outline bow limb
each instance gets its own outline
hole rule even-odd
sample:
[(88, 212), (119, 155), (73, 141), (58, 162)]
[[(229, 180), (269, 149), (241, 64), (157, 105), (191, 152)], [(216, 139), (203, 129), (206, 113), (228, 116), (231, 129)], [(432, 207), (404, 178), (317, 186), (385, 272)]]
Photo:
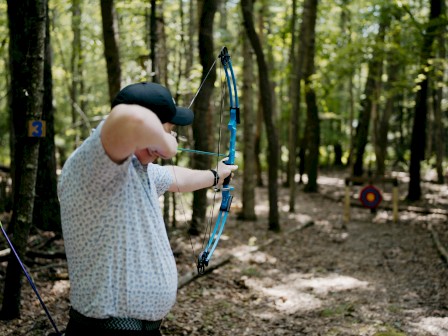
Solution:
[[(230, 56), (226, 47), (223, 47), (220, 53), (219, 57), (223, 66), (225, 73), (228, 90), (230, 105), (230, 114), (228, 128), (230, 135), (228, 159), (224, 163), (230, 165), (234, 165), (235, 161), (237, 125), (240, 123), (240, 115), (238, 95), (236, 80), (234, 73)], [(235, 188), (230, 185), (231, 179), (231, 174), (224, 181), (221, 189), (222, 191), (222, 199), (220, 208), (215, 225), (205, 248), (199, 255), (197, 263), (198, 272), (202, 275), (205, 271), (205, 268), (209, 263), (217, 246), (224, 229), (233, 198), (231, 192)]]
[(63, 335), (58, 329), (55, 322), (50, 313), (41, 296), (38, 291), (36, 286), (25, 266), (18, 254), (15, 248), (7, 234), (0, 220), (0, 229), (4, 236), (9, 246), (11, 251), (14, 255), (23, 272), (32, 288), (38, 299), (40, 303), (55, 331), (57, 336), (61, 336)]

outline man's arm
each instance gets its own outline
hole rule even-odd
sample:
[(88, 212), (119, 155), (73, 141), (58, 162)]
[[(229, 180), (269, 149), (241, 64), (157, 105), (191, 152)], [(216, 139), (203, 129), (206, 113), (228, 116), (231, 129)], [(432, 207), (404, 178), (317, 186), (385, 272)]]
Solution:
[(170, 158), (177, 154), (177, 141), (173, 136), (165, 131), (158, 117), (150, 110), (138, 105), (129, 105), (121, 104), (114, 107), (104, 123), (101, 132), (101, 140), (104, 148), (109, 157), (116, 163), (122, 162), (137, 150), (147, 148), (151, 151), (156, 153), (163, 158)]
[[(183, 167), (175, 166), (166, 166), (171, 173), (173, 178), (173, 182), (168, 190), (172, 192), (189, 192), (213, 186), (215, 181), (215, 175), (209, 170), (195, 170)], [(236, 165), (227, 165), (220, 161), (216, 170), (218, 172), (219, 176), (217, 187), (221, 186), (225, 178), (229, 176), (232, 172), (239, 167)]]

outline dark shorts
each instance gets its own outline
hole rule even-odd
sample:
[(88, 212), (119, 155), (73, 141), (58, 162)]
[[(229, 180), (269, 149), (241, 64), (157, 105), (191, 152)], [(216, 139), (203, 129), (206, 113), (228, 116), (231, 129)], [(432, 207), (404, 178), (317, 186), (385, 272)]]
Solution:
[(72, 309), (70, 311), (70, 318), (65, 332), (65, 336), (80, 336), (89, 332), (93, 335), (98, 336), (120, 336), (131, 335), (154, 336), (161, 336), (160, 329), (161, 321), (144, 321), (133, 319), (121, 318), (96, 319), (87, 317)]

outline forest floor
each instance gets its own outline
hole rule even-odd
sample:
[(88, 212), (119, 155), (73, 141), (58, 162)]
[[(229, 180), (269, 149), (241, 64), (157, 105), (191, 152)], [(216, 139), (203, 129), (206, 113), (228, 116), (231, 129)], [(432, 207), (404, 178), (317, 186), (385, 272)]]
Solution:
[[(343, 219), (344, 174), (321, 172), (318, 194), (298, 191), (295, 214), (288, 213), (288, 189), (279, 189), (280, 203), (281, 233), (268, 232), (267, 188), (257, 188), (257, 222), (235, 220), (240, 206), (238, 191), (222, 238), (209, 267), (217, 266), (214, 270), (200, 277), (190, 278), (190, 282), (183, 281), (195, 271), (192, 244), (196, 255), (200, 247), (194, 238), (192, 243), (182, 227), (171, 232), (172, 245), (178, 263), (180, 280), (184, 285), (179, 289), (177, 303), (164, 321), (162, 330), (164, 335), (218, 335), (222, 336), (259, 335), (311, 335), (334, 336), (338, 335), (393, 336), (411, 335), (420, 336), (448, 336), (448, 265), (443, 256), (443, 248), (448, 249), (448, 186), (422, 183), (424, 199), (416, 204), (406, 204), (407, 182), (405, 177), (400, 177), (400, 202), (399, 221), (395, 223), (390, 209), (392, 185), (376, 185), (382, 190), (384, 199), (375, 213), (361, 207), (357, 198), (361, 187), (352, 187), (351, 220), (346, 224)], [(59, 328), (63, 330), (67, 322), (69, 308), (67, 270), (65, 260), (27, 259), (27, 264), (40, 292)], [(24, 282), (22, 294), (22, 315), (20, 319), (0, 323), (0, 335), (46, 335), (53, 331), (30, 286)], [(6, 261), (0, 264), (0, 297), (3, 290)], [(41, 234), (32, 238), (36, 247), (52, 237)], [(63, 241), (57, 238), (46, 249), (63, 250)], [(1, 239), (0, 250), (6, 248)]]

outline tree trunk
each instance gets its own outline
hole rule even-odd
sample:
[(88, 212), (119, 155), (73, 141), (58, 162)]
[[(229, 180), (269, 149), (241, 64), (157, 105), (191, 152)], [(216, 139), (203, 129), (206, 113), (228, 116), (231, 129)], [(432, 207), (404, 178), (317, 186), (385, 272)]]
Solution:
[(443, 184), (445, 180), (443, 167), (443, 163), (445, 156), (446, 139), (445, 132), (442, 106), (443, 94), (443, 83), (447, 83), (446, 76), (446, 72), (443, 70), (445, 65), (446, 51), (445, 45), (446, 41), (445, 34), (441, 34), (437, 37), (439, 41), (438, 46), (439, 61), (436, 66), (435, 77), (434, 79), (437, 84), (433, 90), (434, 114), (435, 124), (434, 133), (436, 141), (435, 144), (436, 168), (437, 176), (437, 184)]
[(409, 129), (409, 127), (406, 127), (405, 114), (408, 114), (406, 110), (405, 103), (406, 99), (404, 95), (400, 93), (397, 96), (396, 119), (397, 119), (396, 126), (398, 134), (397, 139), (394, 143), (394, 152), (395, 159), (391, 167), (396, 167), (401, 164), (406, 164), (407, 162), (404, 157), (405, 151), (407, 149), (407, 145), (405, 143), (405, 137), (404, 132), (405, 134), (404, 128)]
[[(193, 134), (196, 150), (211, 151), (210, 146), (210, 139), (213, 134), (210, 130), (214, 129), (211, 122), (212, 118), (211, 106), (210, 102), (212, 97), (216, 75), (215, 68), (210, 72), (206, 81), (204, 81), (216, 58), (214, 47), (213, 31), (214, 23), (214, 18), (217, 10), (218, 0), (210, 0), (205, 2), (204, 0), (200, 18), (199, 33), (199, 51), (200, 59), (203, 71), (201, 83), (204, 82), (200, 93), (195, 101), (193, 109), (195, 114), (195, 121), (193, 124)], [(204, 225), (206, 217), (207, 199), (206, 197), (207, 189), (203, 189), (194, 192), (192, 221), (188, 232), (193, 235), (199, 233), (200, 226)], [(211, 161), (209, 156), (203, 155), (196, 155), (193, 161), (193, 168), (202, 170), (210, 168)]]
[[(159, 15), (156, 17), (157, 41), (157, 46), (156, 50), (157, 56), (157, 71), (159, 82), (166, 87), (169, 87), (168, 72), (169, 54), (169, 50), (167, 46), (167, 39), (165, 23), (163, 2), (159, 2), (157, 6)], [(176, 103), (180, 104), (176, 99)], [(177, 95), (177, 91), (175, 94)]]
[[(351, 170), (353, 158), (354, 144), (354, 129), (353, 125), (355, 105), (354, 92), (354, 87), (353, 80), (356, 69), (352, 68), (347, 75), (347, 83), (348, 101), (344, 104), (346, 108), (349, 112), (347, 123), (349, 138), (348, 151), (348, 155), (346, 165)], [(352, 44), (352, 33), (351, 29), (352, 25), (352, 15), (349, 7), (352, 0), (342, 0), (341, 7), (340, 23), (339, 24), (341, 32), (341, 37), (344, 44), (340, 47), (347, 48)], [(335, 158), (335, 164), (339, 166), (339, 162), (336, 164), (336, 160)], [(340, 149), (335, 146), (335, 156), (336, 154), (336, 148)], [(341, 159), (340, 164), (342, 166), (342, 161)], [(342, 151), (342, 146), (340, 147), (341, 151)]]
[(244, 61), (243, 68), (245, 69), (243, 73), (243, 102), (244, 114), (242, 112), (244, 137), (243, 158), (244, 165), (243, 176), (243, 206), (240, 218), (246, 220), (256, 220), (255, 207), (255, 199), (256, 177), (254, 173), (255, 169), (255, 125), (253, 121), (255, 118), (255, 113), (253, 105), (254, 99), (254, 91), (252, 86), (254, 82), (253, 65), (253, 52), (247, 37), (243, 36), (243, 55)]
[[(258, 100), (257, 105), (256, 120), (255, 143), (255, 152), (257, 183), (258, 188), (264, 186), (263, 174), (262, 161), (261, 163), (262, 147), (261, 149), (263, 138), (263, 125), (264, 121), (263, 116), (263, 111), (261, 97), (261, 92), (259, 87), (257, 91)], [(265, 1), (262, 1), (259, 12), (258, 17), (258, 30), (263, 32), (264, 24), (264, 18), (263, 11), (265, 8)], [(262, 35), (260, 38), (260, 44), (261, 42)]]
[(121, 87), (121, 73), (117, 25), (115, 17), (114, 0), (101, 0), (101, 9), (103, 33), (104, 45), (104, 54), (106, 62), (108, 79), (108, 85), (110, 102), (112, 102)]
[[(291, 20), (291, 33), (292, 37), (291, 41), (290, 62), (292, 65), (290, 83), (290, 93), (291, 113), (289, 133), (289, 146), (288, 165), (287, 184), (289, 187), (289, 212), (294, 213), (295, 211), (295, 203), (296, 185), (295, 178), (297, 167), (298, 147), (300, 106), (301, 96), (301, 87), (302, 71), (304, 56), (303, 54), (306, 50), (305, 46), (299, 42), (297, 58), (296, 55), (295, 39), (296, 41), (295, 23), (297, 19), (296, 11), (297, 1), (293, 0), (293, 14)], [(302, 20), (299, 39), (301, 42), (304, 35), (304, 25)]]
[(278, 204), (278, 169), (279, 165), (278, 140), (277, 132), (274, 125), (273, 117), (274, 113), (273, 94), (268, 72), (268, 66), (266, 62), (260, 41), (254, 27), (253, 12), (253, 0), (242, 0), (241, 4), (243, 15), (243, 19), (246, 32), (256, 55), (259, 75), (259, 83), (261, 95), (261, 100), (266, 130), (268, 146), (267, 158), (269, 163), (268, 173), (269, 213), (269, 230), (276, 231), (280, 231)]
[(43, 108), (42, 119), (46, 120), (46, 136), (41, 140), (39, 148), (39, 162), (38, 166), (33, 216), (33, 222), (35, 226), (43, 230), (49, 230), (61, 233), (60, 207), (57, 192), (57, 176), (56, 172), (57, 168), (55, 153), (55, 143), (53, 95), (53, 83), (51, 67), (52, 65), (52, 58), (50, 38), (50, 23), (47, 18), (46, 23), (45, 50), (44, 75), (44, 85)]
[(303, 19), (306, 25), (307, 39), (308, 39), (306, 57), (303, 74), (305, 85), (305, 98), (307, 106), (307, 120), (306, 124), (307, 136), (307, 148), (305, 160), (306, 164), (306, 170), (308, 177), (308, 181), (305, 187), (305, 192), (316, 192), (318, 188), (317, 181), (319, 157), (320, 135), (320, 125), (315, 91), (313, 87), (312, 78), (315, 72), (314, 58), (315, 54), (315, 28), (316, 24), (318, 0), (306, 0), (304, 4), (304, 16), (306, 12), (306, 15)]
[(151, 65), (149, 71), (149, 75), (152, 79), (152, 82), (159, 83), (158, 69), (157, 62), (158, 59), (156, 50), (157, 40), (157, 30), (158, 32), (157, 26), (156, 13), (157, 11), (156, 0), (151, 0), (150, 21), (149, 19), (150, 25), (150, 44), (149, 42), (150, 50), (150, 63)]
[(261, 145), (263, 126), (263, 118), (262, 107), (260, 101), (257, 105), (256, 116), (255, 142), (254, 146), (255, 156), (255, 166), (256, 180), (256, 184), (259, 188), (264, 186), (262, 170), (262, 166), (260, 157), (261, 153)]
[[(72, 17), (72, 24), (71, 22), (73, 37), (72, 43), (71, 68), (71, 79), (70, 92), (72, 120), (71, 121), (73, 125), (77, 125), (78, 117), (79, 112), (84, 113), (82, 99), (83, 93), (83, 55), (81, 33), (82, 0), (72, 0), (72, 7), (71, 11)], [(80, 144), (84, 134), (86, 134), (85, 128), (90, 128), (84, 122), (80, 127), (83, 132), (75, 131), (75, 137), (74, 148), (76, 149)]]
[(397, 100), (397, 95), (393, 93), (398, 79), (398, 75), (400, 72), (400, 63), (396, 59), (397, 55), (390, 54), (388, 58), (388, 67), (387, 69), (388, 81), (386, 85), (385, 92), (387, 96), (386, 102), (383, 110), (380, 114), (375, 128), (376, 138), (375, 146), (376, 162), (376, 175), (380, 176), (384, 176), (386, 172), (386, 163), (388, 144), (388, 136), (390, 119), (393, 113), (395, 103)]
[(437, 23), (437, 19), (442, 15), (442, 0), (431, 0), (431, 6), (428, 26), (425, 34), (421, 51), (421, 60), (422, 64), (421, 73), (424, 77), (419, 84), (420, 89), (416, 92), (413, 124), (411, 140), (410, 178), (407, 199), (410, 201), (416, 201), (420, 199), (421, 195), (421, 189), (420, 162), (425, 158), (426, 134), (427, 110), (428, 86), (428, 78), (429, 74), (426, 69), (431, 68), (428, 63), (431, 57), (433, 41), (441, 30), (441, 21)]
[[(189, 74), (193, 66), (194, 52), (195, 48), (194, 48), (196, 25), (196, 17), (194, 9), (194, 0), (190, 0), (189, 3), (189, 8), (188, 12), (190, 20), (189, 19), (188, 28), (188, 47), (186, 55), (186, 70)], [(189, 78), (189, 75), (185, 77)], [(191, 100), (190, 98), (189, 101)]]
[(309, 80), (305, 80), (305, 97), (307, 105), (307, 120), (306, 124), (308, 141), (307, 142), (307, 149), (305, 157), (305, 163), (308, 180), (303, 191), (310, 192), (317, 192), (318, 188), (317, 179), (318, 175), (319, 157), (320, 133), (320, 124), (315, 91), (312, 87), (312, 82)]
[(371, 59), (368, 64), (368, 74), (364, 92), (364, 98), (361, 102), (361, 109), (355, 136), (355, 150), (356, 154), (353, 169), (353, 176), (362, 176), (364, 172), (363, 163), (365, 148), (368, 142), (369, 128), (372, 115), (372, 112), (377, 105), (377, 99), (378, 87), (381, 80), (383, 61), (383, 54), (382, 47), (384, 43), (385, 33), (389, 23), (383, 16), (388, 14), (382, 11), (381, 19), (378, 33), (376, 41), (376, 46)]
[[(11, 240), (20, 258), (25, 255), (27, 242), (32, 222), (35, 189), (39, 149), (39, 138), (35, 136), (28, 137), (28, 121), (41, 120), (43, 95), (43, 75), (45, 51), (46, 13), (47, 4), (46, 0), (32, 0), (24, 1), (8, 0), (8, 17), (10, 37), (9, 53), (11, 80), (11, 88), (10, 111), (13, 124), (12, 131), (15, 151), (12, 160), (14, 169), (15, 187), (11, 224), (14, 229), (14, 234)], [(13, 319), (20, 316), (21, 279), (22, 272), (18, 262), (11, 253), (8, 263), (4, 289), (1, 316), (5, 319)], [(33, 130), (34, 135), (39, 135), (39, 131)]]

